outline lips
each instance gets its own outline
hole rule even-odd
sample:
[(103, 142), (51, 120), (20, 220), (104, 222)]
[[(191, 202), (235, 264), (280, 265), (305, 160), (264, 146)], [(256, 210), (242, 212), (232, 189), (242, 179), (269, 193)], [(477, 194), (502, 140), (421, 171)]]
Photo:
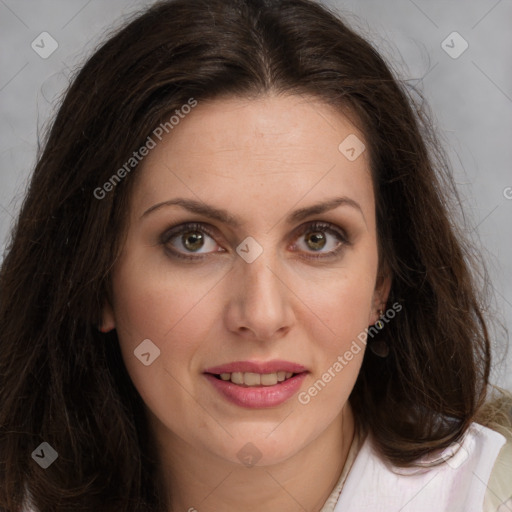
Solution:
[(298, 392), (309, 371), (302, 365), (287, 361), (275, 360), (266, 362), (243, 361), (207, 368), (204, 373), (206, 378), (217, 392), (231, 403), (241, 407), (254, 409), (280, 406), (287, 401)]
[(289, 373), (299, 374), (308, 371), (303, 365), (287, 361), (279, 360), (275, 360), (266, 362), (242, 361), (234, 362), (223, 365), (208, 368), (203, 372), (208, 374), (217, 375), (229, 373), (248, 373), (266, 374), (275, 373), (283, 371)]
[(268, 408), (280, 406), (292, 398), (300, 389), (309, 372), (301, 372), (284, 381), (271, 386), (242, 386), (229, 381), (225, 381), (221, 380), (212, 374), (205, 373), (206, 379), (217, 393), (230, 403), (243, 408), (256, 409)]

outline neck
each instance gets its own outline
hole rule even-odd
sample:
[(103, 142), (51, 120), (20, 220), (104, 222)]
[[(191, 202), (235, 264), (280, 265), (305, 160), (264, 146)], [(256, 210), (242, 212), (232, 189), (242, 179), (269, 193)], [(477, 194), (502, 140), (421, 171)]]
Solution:
[(153, 430), (160, 455), (162, 482), (167, 494), (168, 510), (172, 512), (184, 511), (191, 512), (232, 512), (241, 510), (245, 512), (306, 510), (314, 512), (320, 511), (339, 479), (347, 458), (354, 435), (354, 417), (348, 401), (341, 413), (311, 442), (285, 460), (273, 465), (247, 467), (242, 464), (236, 464), (203, 449), (199, 449), (174, 436), (161, 425), (154, 424)]

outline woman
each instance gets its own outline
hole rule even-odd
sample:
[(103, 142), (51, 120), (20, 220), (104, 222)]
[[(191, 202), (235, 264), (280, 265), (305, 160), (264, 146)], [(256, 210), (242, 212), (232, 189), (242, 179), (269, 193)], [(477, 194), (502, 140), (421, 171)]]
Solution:
[(158, 3), (114, 35), (87, 62), (68, 91), (40, 156), (1, 271), (1, 469), (0, 502), (2, 510), (187, 511), (357, 511), (433, 510), (487, 511), (509, 506), (511, 450), (505, 397), (489, 405), (490, 340), (468, 247), (448, 216), (451, 182), (446, 165), (423, 117), (374, 49), (327, 10), (308, 0), (180, 0)]

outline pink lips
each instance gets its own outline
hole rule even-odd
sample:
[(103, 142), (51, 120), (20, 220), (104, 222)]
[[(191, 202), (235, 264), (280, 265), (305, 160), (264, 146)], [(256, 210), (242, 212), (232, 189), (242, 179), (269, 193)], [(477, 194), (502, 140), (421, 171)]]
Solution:
[(222, 373), (246, 372), (250, 372), (262, 374), (274, 373), (281, 371), (296, 373), (301, 373), (308, 370), (302, 365), (286, 361), (278, 360), (272, 360), (274, 361), (262, 362), (244, 361), (234, 362), (227, 364), (208, 368), (203, 372), (207, 373), (220, 375)]
[[(205, 376), (219, 394), (232, 403), (245, 408), (265, 408), (278, 406), (285, 402), (298, 392), (308, 372), (304, 366), (289, 362), (276, 360), (262, 363), (247, 361), (231, 363), (206, 369)], [(248, 387), (235, 384), (230, 381), (224, 381), (215, 376), (222, 373), (249, 372), (262, 374), (275, 373), (281, 371), (295, 373), (291, 378), (271, 386)]]

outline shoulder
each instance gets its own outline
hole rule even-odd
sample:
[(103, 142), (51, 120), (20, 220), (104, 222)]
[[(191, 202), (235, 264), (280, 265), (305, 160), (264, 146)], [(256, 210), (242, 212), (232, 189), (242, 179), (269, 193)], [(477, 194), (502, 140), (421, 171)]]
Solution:
[(501, 433), (473, 422), (460, 441), (439, 452), (434, 453), (418, 461), (418, 468), (400, 468), (390, 465), (379, 456), (369, 437), (363, 444), (345, 484), (334, 512), (353, 510), (361, 512), (369, 512), (377, 509), (381, 512), (390, 512), (398, 510), (405, 512), (431, 512), (432, 508), (439, 512), (489, 512), (483, 508), (487, 487), (492, 473), (500, 474), (507, 469), (498, 469), (497, 460), (506, 442), (505, 436)]

